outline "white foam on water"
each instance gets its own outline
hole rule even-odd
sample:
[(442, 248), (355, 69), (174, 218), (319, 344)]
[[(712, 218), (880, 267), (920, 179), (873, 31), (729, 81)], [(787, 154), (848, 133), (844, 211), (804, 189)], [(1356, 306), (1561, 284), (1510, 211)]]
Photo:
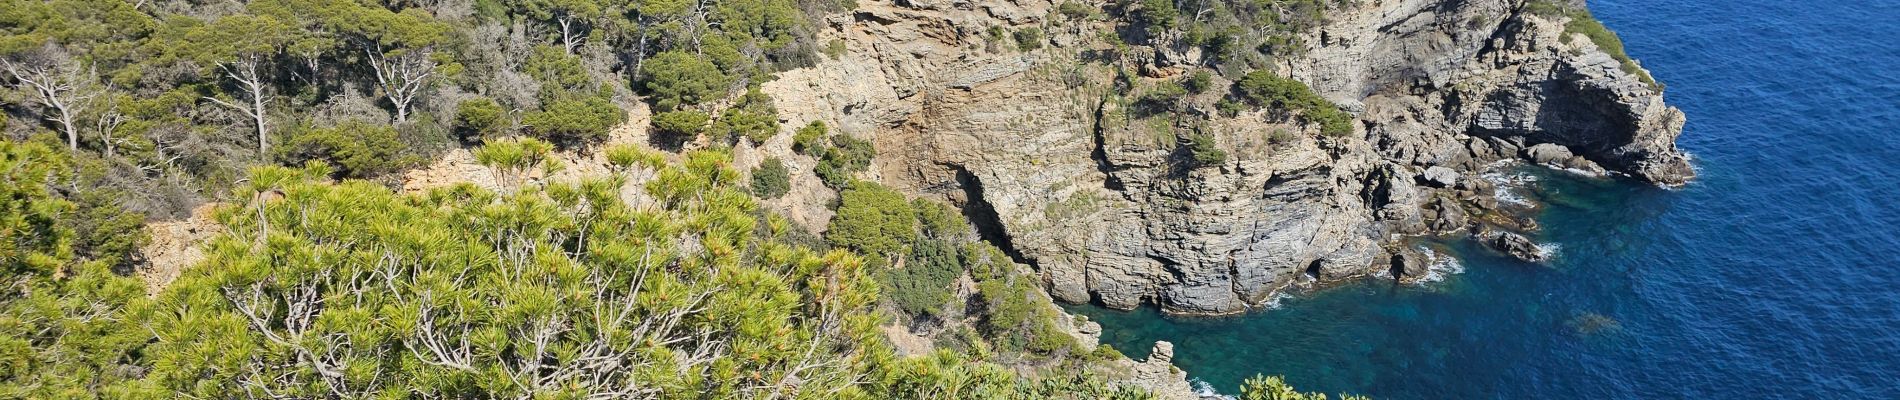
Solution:
[(1190, 378), (1189, 381), (1194, 395), (1202, 399), (1211, 399), (1234, 400), (1234, 396), (1220, 394), (1212, 385), (1205, 381), (1198, 378)]
[(1551, 243), (1537, 244), (1538, 252), (1539, 255), (1546, 260), (1553, 259), (1557, 256), (1562, 247), (1559, 243)]
[(1268, 297), (1266, 301), (1262, 302), (1260, 308), (1264, 310), (1275, 310), (1279, 309), (1283, 306), (1282, 301), (1294, 297), (1290, 294), (1276, 291)]
[(1494, 166), (1487, 172), (1480, 175), (1480, 177), (1492, 183), (1494, 187), (1494, 196), (1499, 202), (1522, 206), (1534, 206), (1535, 204), (1519, 193), (1522, 188), (1538, 181), (1536, 176), (1528, 174), (1508, 171), (1508, 168), (1502, 168), (1498, 166)]
[(1466, 269), (1456, 258), (1449, 255), (1439, 253), (1426, 246), (1420, 246), (1415, 248), (1425, 256), (1427, 271), (1415, 284), (1421, 286), (1442, 281), (1451, 275), (1463, 273)]

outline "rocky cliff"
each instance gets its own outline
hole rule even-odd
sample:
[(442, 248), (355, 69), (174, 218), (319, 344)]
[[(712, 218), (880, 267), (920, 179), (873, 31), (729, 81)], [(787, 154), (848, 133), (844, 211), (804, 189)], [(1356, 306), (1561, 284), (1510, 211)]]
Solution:
[[(1674, 142), (1685, 117), (1664, 103), (1660, 91), (1583, 35), (1566, 32), (1567, 16), (1532, 13), (1524, 0), (1396, 0), (1335, 6), (1313, 28), (1292, 32), (1305, 47), (1262, 66), (1296, 79), (1355, 116), (1352, 133), (1328, 136), (1295, 116), (1272, 110), (1223, 110), (1224, 89), (1182, 95), (1179, 105), (1160, 113), (1143, 107), (1135, 94), (1206, 68), (1205, 51), (1160, 34), (1128, 36), (1129, 22), (1110, 5), (1088, 19), (1057, 12), (1058, 3), (1046, 1), (871, 0), (826, 22), (818, 37), (844, 46), (816, 67), (787, 71), (763, 88), (776, 99), (785, 127), (824, 119), (838, 132), (872, 140), (880, 152), (874, 169), (865, 176), (922, 196), (942, 197), (962, 207), (987, 237), (1042, 271), (1055, 298), (1125, 309), (1153, 302), (1172, 314), (1213, 315), (1244, 312), (1291, 286), (1380, 274), (1405, 279), (1418, 276), (1422, 258), (1401, 242), (1405, 237), (1466, 232), (1508, 248), (1528, 242), (1515, 232), (1535, 228), (1510, 217), (1477, 174), (1498, 161), (1520, 159), (1588, 173), (1610, 173), (1664, 185), (1682, 184), (1694, 174)], [(1207, 137), (1226, 156), (1206, 166), (1183, 162), (1186, 132)], [(741, 164), (767, 154), (810, 165), (776, 138), (759, 147), (738, 149)], [(1221, 89), (1242, 72), (1227, 67), (1211, 79)], [(816, 177), (796, 176), (794, 185), (814, 186)], [(1011, 35), (1033, 28), (1042, 35)]]

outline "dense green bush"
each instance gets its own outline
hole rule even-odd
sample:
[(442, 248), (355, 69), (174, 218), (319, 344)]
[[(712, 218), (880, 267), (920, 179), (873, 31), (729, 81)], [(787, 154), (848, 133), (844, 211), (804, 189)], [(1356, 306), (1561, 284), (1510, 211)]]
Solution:
[(915, 213), (904, 195), (891, 189), (875, 183), (864, 181), (853, 181), (840, 192), (837, 212), (825, 235), (826, 239), (834, 246), (851, 249), (876, 259), (889, 260), (909, 253), (904, 249), (912, 244), (916, 231)]
[(1219, 165), (1225, 163), (1227, 155), (1225, 151), (1220, 148), (1212, 135), (1198, 132), (1186, 135), (1188, 143), (1186, 148), (1194, 166), (1201, 167)]
[(1192, 73), (1182, 82), (1182, 86), (1190, 93), (1198, 94), (1203, 93), (1212, 87), (1213, 83), (1213, 75), (1209, 70), (1203, 69), (1198, 69)]
[(1286, 111), (1298, 112), (1305, 121), (1319, 125), (1322, 134), (1328, 136), (1343, 136), (1352, 132), (1353, 117), (1329, 101), (1316, 94), (1306, 84), (1290, 78), (1283, 77), (1263, 69), (1250, 72), (1235, 83), (1234, 90), (1243, 99), (1258, 107), (1271, 107)]
[(1596, 47), (1620, 62), (1620, 69), (1627, 73), (1635, 76), (1641, 81), (1657, 90), (1661, 90), (1663, 86), (1659, 83), (1631, 57), (1626, 52), (1625, 47), (1619, 36), (1597, 19), (1587, 10), (1578, 10), (1571, 14), (1571, 19), (1566, 25), (1566, 34), (1581, 34), (1590, 40)]
[(600, 92), (601, 86), (587, 70), (581, 58), (568, 53), (560, 47), (541, 45), (534, 48), (523, 64), (523, 71), (541, 84), (540, 98), (544, 103), (572, 97), (588, 97)]
[(1570, 18), (1565, 27), (1565, 36), (1582, 34), (1598, 48), (1620, 62), (1620, 68), (1627, 73), (1634, 75), (1640, 80), (1658, 91), (1664, 87), (1659, 83), (1632, 58), (1628, 55), (1620, 37), (1601, 22), (1588, 9), (1575, 8), (1549, 0), (1535, 0), (1527, 2), (1523, 7), (1526, 12), (1548, 18)]
[(552, 142), (566, 144), (589, 143), (597, 142), (605, 138), (610, 130), (626, 118), (626, 112), (607, 99), (599, 97), (560, 99), (546, 105), (543, 110), (529, 113), (523, 116), (522, 123), (540, 136)]
[(765, 160), (756, 168), (752, 170), (750, 188), (753, 195), (766, 199), (775, 199), (788, 193), (790, 189), (790, 181), (789, 170), (779, 158), (771, 157)]
[(332, 127), (295, 131), (279, 150), (285, 160), (293, 164), (302, 164), (309, 161), (321, 161), (329, 163), (340, 177), (370, 177), (392, 172), (420, 163), (421, 159), (406, 153), (406, 147), (398, 138), (398, 131), (391, 126), (355, 121), (348, 121)]
[(812, 155), (816, 155), (821, 152), (824, 146), (823, 140), (828, 135), (828, 129), (826, 124), (822, 121), (815, 120), (795, 132), (793, 140), (793, 150), (801, 154)]
[(1159, 114), (1173, 111), (1180, 103), (1183, 97), (1188, 94), (1189, 90), (1179, 83), (1172, 81), (1163, 81), (1158, 83), (1152, 88), (1142, 93), (1137, 100), (1145, 115)]
[(1036, 301), (1040, 288), (1021, 277), (1017, 279), (992, 279), (978, 284), (982, 316), (978, 327), (994, 341), (1007, 348), (1030, 351), (1039, 354), (1049, 354), (1061, 351), (1076, 351), (1076, 340), (1056, 327), (1055, 310), (1048, 303)]
[[(82, 398), (96, 392), (99, 382), (118, 380), (110, 373), (124, 358), (135, 357), (135, 348), (149, 339), (134, 322), (118, 316), (127, 308), (140, 307), (145, 301), (145, 292), (137, 279), (118, 275), (112, 271), (130, 267), (135, 249), (146, 241), (141, 215), (124, 211), (111, 202), (112, 195), (94, 190), (71, 191), (83, 183), (78, 164), (68, 155), (43, 144), (0, 140), (0, 189), (0, 284), (12, 289), (0, 291), (0, 396), (19, 398)], [(140, 392), (127, 390), (126, 395), (137, 397)]]
[(952, 243), (934, 240), (922, 240), (915, 244), (907, 261), (901, 268), (891, 268), (884, 270), (879, 278), (883, 285), (882, 296), (909, 315), (937, 315), (943, 312), (952, 298), (956, 278), (964, 273), (959, 254), (959, 248)]
[(645, 79), (642, 85), (647, 91), (657, 110), (670, 111), (680, 107), (698, 105), (722, 96), (730, 80), (718, 66), (704, 58), (687, 51), (669, 51), (657, 54), (646, 60), (641, 72)]
[(1156, 29), (1163, 30), (1172, 29), (1177, 26), (1177, 18), (1181, 15), (1172, 0), (1138, 0), (1139, 6), (1135, 12), (1136, 21), (1149, 29)]
[(660, 113), (654, 116), (652, 122), (656, 130), (655, 134), (670, 136), (687, 140), (698, 137), (706, 130), (710, 117), (703, 112), (690, 110), (674, 111)]
[[(115, 194), (88, 187), (77, 164), (70, 156), (43, 144), (0, 140), (0, 183), (0, 220), (0, 281), (14, 288), (17, 279), (47, 278), (85, 262), (107, 269), (129, 262), (136, 249), (146, 241), (145, 233), (138, 228), (145, 217), (124, 210), (112, 201)], [(0, 293), (0, 301), (20, 293), (15, 292)]]
[(456, 108), (455, 117), (453, 126), (458, 136), (465, 140), (476, 141), (489, 137), (504, 134), (508, 127), (507, 111), (492, 99), (483, 97), (461, 101)]
[(722, 135), (729, 141), (736, 143), (741, 138), (756, 144), (761, 144), (778, 133), (779, 126), (777, 110), (770, 96), (766, 95), (756, 87), (750, 89), (731, 107), (726, 109), (714, 124), (713, 131)]
[(920, 198), (912, 201), (912, 207), (917, 216), (922, 236), (933, 239), (952, 241), (970, 241), (972, 228), (969, 223), (958, 210), (942, 203)]
[(837, 188), (846, 186), (852, 179), (853, 174), (867, 169), (876, 155), (875, 149), (870, 142), (845, 135), (830, 136), (832, 145), (824, 149), (813, 172), (829, 186)]

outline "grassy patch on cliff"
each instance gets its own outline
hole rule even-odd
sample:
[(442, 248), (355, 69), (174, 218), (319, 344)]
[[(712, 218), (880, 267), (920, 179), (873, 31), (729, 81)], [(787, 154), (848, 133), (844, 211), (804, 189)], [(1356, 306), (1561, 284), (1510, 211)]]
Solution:
[(1525, 11), (1538, 15), (1548, 17), (1564, 16), (1570, 19), (1565, 26), (1565, 37), (1577, 34), (1584, 35), (1597, 47), (1621, 63), (1621, 69), (1637, 78), (1659, 92), (1664, 86), (1658, 82), (1632, 58), (1627, 54), (1623, 43), (1618, 35), (1593, 16), (1587, 9), (1573, 8), (1548, 1), (1534, 1), (1526, 4)]

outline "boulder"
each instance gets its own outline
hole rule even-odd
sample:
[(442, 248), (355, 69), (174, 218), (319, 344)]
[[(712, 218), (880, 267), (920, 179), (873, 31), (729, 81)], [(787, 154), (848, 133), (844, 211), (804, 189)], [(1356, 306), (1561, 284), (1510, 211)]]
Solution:
[(1416, 283), (1428, 276), (1430, 267), (1428, 259), (1422, 254), (1416, 250), (1408, 247), (1401, 247), (1394, 250), (1390, 259), (1389, 274), (1398, 282), (1404, 284), (1411, 284)]
[(1532, 263), (1541, 263), (1548, 260), (1548, 255), (1543, 252), (1534, 241), (1518, 233), (1496, 230), (1489, 230), (1480, 236), (1480, 241), (1489, 248), (1521, 261)]
[(1456, 187), (1463, 176), (1452, 169), (1441, 166), (1433, 166), (1426, 169), (1421, 176), (1422, 180), (1427, 184), (1439, 188), (1449, 188)]
[(1439, 196), (1429, 206), (1435, 218), (1430, 221), (1430, 228), (1433, 232), (1444, 233), (1449, 233), (1465, 228), (1469, 223), (1469, 218), (1463, 208), (1454, 200), (1449, 197)]
[(1561, 166), (1567, 161), (1575, 156), (1569, 148), (1561, 145), (1549, 143), (1545, 143), (1532, 146), (1524, 150), (1524, 156), (1528, 159), (1536, 163), (1554, 166)]

